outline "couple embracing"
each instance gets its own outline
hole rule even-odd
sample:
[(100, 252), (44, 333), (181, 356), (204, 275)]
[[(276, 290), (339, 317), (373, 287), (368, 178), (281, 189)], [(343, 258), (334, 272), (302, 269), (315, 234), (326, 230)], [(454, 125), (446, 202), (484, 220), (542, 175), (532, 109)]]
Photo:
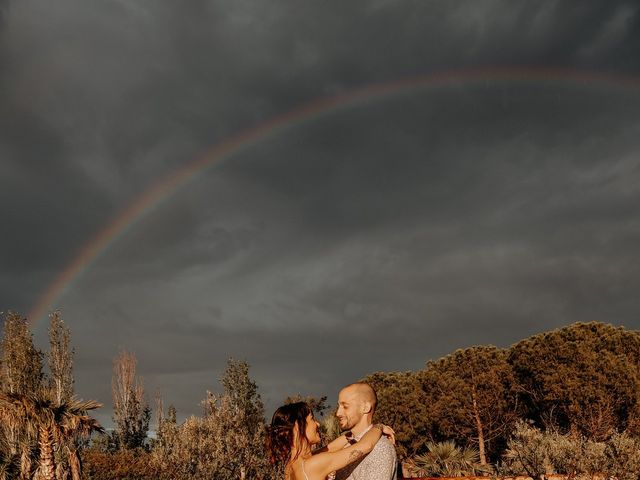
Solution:
[(338, 480), (394, 480), (396, 476), (397, 463), (394, 445), (395, 441), (394, 431), (389, 427), (381, 424), (373, 424), (373, 416), (377, 402), (376, 394), (372, 387), (365, 383), (355, 383), (345, 387), (339, 394), (337, 416), (341, 428), (345, 433), (321, 449), (314, 449), (321, 441), (318, 429), (319, 425), (313, 416), (313, 412), (307, 403), (299, 402), (285, 405), (277, 409), (268, 430), (267, 447), (272, 462), (285, 465), (285, 480), (324, 480), (328, 478)]

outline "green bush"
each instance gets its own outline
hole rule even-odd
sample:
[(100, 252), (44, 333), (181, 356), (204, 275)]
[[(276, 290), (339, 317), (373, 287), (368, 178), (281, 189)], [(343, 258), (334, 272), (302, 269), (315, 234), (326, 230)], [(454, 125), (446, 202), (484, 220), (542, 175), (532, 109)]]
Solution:
[(560, 434), (556, 432), (544, 432), (524, 422), (518, 422), (508, 445), (503, 461), (498, 470), (501, 475), (521, 475), (525, 473), (533, 478), (538, 478), (542, 475), (552, 473), (564, 474), (569, 478), (591, 478), (602, 476), (624, 480), (637, 480), (640, 476), (640, 440), (627, 433), (617, 433), (605, 442), (596, 442), (576, 434)]

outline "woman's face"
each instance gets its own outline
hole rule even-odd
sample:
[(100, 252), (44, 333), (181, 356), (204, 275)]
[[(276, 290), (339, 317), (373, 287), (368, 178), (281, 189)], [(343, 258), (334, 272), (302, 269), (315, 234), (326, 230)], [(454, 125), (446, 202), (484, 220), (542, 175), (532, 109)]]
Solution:
[(308, 441), (312, 445), (320, 444), (321, 440), (319, 430), (319, 423), (314, 419), (313, 414), (309, 414), (306, 419), (306, 428), (305, 435)]

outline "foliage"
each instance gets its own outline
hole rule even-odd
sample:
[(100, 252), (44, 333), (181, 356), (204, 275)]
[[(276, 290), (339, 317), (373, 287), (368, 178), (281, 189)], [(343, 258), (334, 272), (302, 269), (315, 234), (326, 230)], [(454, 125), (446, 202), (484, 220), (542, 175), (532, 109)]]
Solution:
[(248, 478), (254, 479), (269, 478), (271, 470), (266, 461), (263, 449), (265, 429), (264, 418), (264, 410), (255, 382), (249, 378), (249, 367), (246, 362), (229, 360), (226, 372), (221, 380), (225, 392), (219, 396), (209, 392), (204, 402), (204, 417), (189, 417), (183, 424), (178, 425), (173, 421), (163, 421), (159, 436), (152, 453), (154, 465), (158, 468), (161, 478), (190, 478), (195, 480), (213, 478), (224, 480)]
[(145, 400), (143, 384), (141, 378), (136, 376), (137, 359), (133, 353), (122, 351), (114, 360), (112, 385), (113, 405), (113, 418), (116, 425), (114, 436), (116, 443), (120, 448), (131, 449), (136, 449), (144, 446), (149, 425), (151, 411)]
[[(398, 452), (413, 474), (453, 476), (486, 473), (538, 476), (555, 471), (570, 478), (603, 476), (623, 480), (638, 479), (640, 470), (640, 333), (599, 323), (580, 323), (525, 339), (506, 351), (491, 346), (467, 348), (430, 362), (419, 372), (377, 372), (363, 379), (378, 391), (377, 420), (395, 427)], [(265, 431), (264, 409), (256, 384), (249, 376), (249, 364), (231, 359), (221, 380), (222, 394), (207, 392), (201, 417), (193, 416), (178, 425), (173, 406), (165, 416), (161, 398), (157, 402), (157, 438), (148, 445), (146, 437), (150, 415), (141, 380), (136, 374), (136, 356), (124, 352), (115, 359), (113, 380), (115, 435), (104, 435), (87, 451), (82, 439), (101, 427), (87, 413), (100, 405), (95, 402), (81, 402), (73, 398), (73, 355), (69, 331), (57, 313), (52, 315), (49, 331), (48, 375), (42, 372), (43, 353), (36, 349), (26, 320), (14, 313), (5, 314), (0, 356), (0, 478), (80, 480), (80, 457), (85, 465), (84, 479), (108, 479), (268, 479), (279, 478), (267, 463), (263, 452)], [(329, 441), (340, 433), (335, 415), (323, 415), (329, 408), (325, 399), (295, 395), (285, 401), (307, 401), (321, 418), (323, 435)], [(485, 463), (502, 458), (494, 473)]]
[(35, 447), (27, 443), (27, 453), (30, 457), (37, 453), (37, 464), (30, 461), (21, 463), (21, 476), (27, 476), (35, 472), (44, 480), (54, 479), (57, 465), (55, 454), (56, 449), (64, 450), (66, 463), (74, 480), (79, 480), (81, 475), (77, 449), (73, 447), (75, 440), (88, 437), (94, 431), (102, 431), (102, 427), (86, 413), (102, 406), (98, 403), (93, 401), (80, 401), (71, 399), (60, 404), (55, 400), (42, 396), (13, 393), (0, 393), (0, 415), (5, 422), (9, 416), (19, 419), (21, 426), (38, 439)]
[(62, 320), (59, 312), (55, 312), (50, 316), (49, 337), (49, 341), (50, 349), (48, 355), (48, 363), (51, 376), (49, 382), (53, 397), (58, 404), (68, 401), (73, 395), (73, 350), (70, 346), (70, 330)]
[(362, 380), (372, 386), (377, 391), (378, 403), (374, 417), (375, 421), (380, 422), (393, 426), (396, 433), (396, 447), (399, 457), (403, 459), (424, 451), (433, 431), (433, 418), (428, 412), (428, 406), (430, 400), (422, 389), (418, 374), (411, 372), (378, 372), (367, 376)]
[(583, 436), (567, 435), (560, 434), (557, 432), (551, 432), (546, 434), (549, 438), (548, 444), (549, 448), (548, 456), (550, 464), (556, 472), (560, 472), (566, 475), (568, 479), (572, 478), (579, 475), (585, 475), (592, 478), (601, 472), (606, 471), (606, 464), (604, 454), (606, 445), (601, 442), (595, 442), (587, 439)]
[(412, 461), (408, 463), (408, 470), (414, 476), (436, 477), (441, 476), (449, 477), (472, 476), (481, 473), (489, 473), (492, 471), (486, 466), (480, 464), (478, 450), (473, 448), (458, 448), (453, 441), (446, 441), (437, 443), (431, 442), (427, 443), (427, 453), (415, 457)]
[(300, 393), (295, 395), (287, 396), (284, 401), (284, 404), (303, 402), (307, 403), (310, 407), (316, 419), (320, 424), (320, 433), (322, 440), (321, 444), (317, 448), (325, 445), (340, 436), (341, 432), (339, 422), (335, 415), (335, 410), (325, 417), (325, 411), (331, 408), (327, 403), (327, 396), (323, 396), (319, 398), (309, 395), (303, 397)]
[(151, 454), (142, 449), (132, 450), (120, 450), (112, 452), (107, 452), (97, 448), (91, 448), (83, 451), (82, 458), (84, 467), (83, 476), (84, 480), (158, 480), (158, 474), (151, 462)]
[(640, 333), (600, 323), (576, 323), (561, 329), (541, 334), (522, 341), (512, 347), (509, 358), (518, 382), (522, 387), (521, 396), (526, 407), (526, 416), (547, 429), (584, 435), (592, 440), (606, 440), (617, 430), (639, 431), (638, 421), (640, 410), (637, 393), (640, 382)]
[(230, 478), (235, 478), (239, 472), (242, 479), (248, 475), (251, 479), (258, 473), (265, 464), (263, 450), (265, 430), (264, 407), (255, 382), (249, 378), (249, 366), (247, 362), (229, 359), (226, 371), (221, 380), (224, 389), (224, 393), (213, 416), (223, 426), (227, 434), (225, 439), (227, 463), (227, 468), (233, 472)]
[(616, 433), (610, 438), (605, 447), (606, 471), (610, 477), (619, 480), (637, 480), (640, 476), (640, 441), (637, 437), (633, 437), (623, 433)]
[(380, 399), (377, 418), (396, 427), (400, 459), (426, 453), (426, 442), (450, 439), (461, 445), (476, 444), (483, 459), (481, 444), (485, 444), (486, 460), (498, 460), (507, 448), (507, 441), (517, 419), (528, 420), (549, 432), (570, 433), (575, 437), (585, 436), (585, 451), (598, 450), (597, 444), (608, 439), (616, 431), (625, 431), (631, 434), (640, 434), (640, 412), (638, 391), (640, 387), (640, 333), (600, 323), (578, 323), (559, 330), (538, 335), (522, 341), (507, 350), (501, 350), (494, 347), (475, 347), (455, 352), (443, 358), (428, 363), (423, 371), (402, 373), (376, 373), (365, 378), (376, 390)]
[(176, 406), (170, 405), (168, 409), (167, 418), (168, 421), (173, 423), (175, 424), (177, 420), (177, 411), (175, 407)]
[(321, 436), (323, 441), (322, 444), (324, 445), (332, 441), (337, 438), (341, 435), (341, 430), (339, 421), (335, 414), (324, 416), (320, 421), (320, 428)]
[[(42, 352), (34, 347), (32, 335), (29, 329), (27, 320), (15, 313), (10, 312), (5, 315), (2, 343), (2, 360), (0, 364), (0, 382), (2, 395), (18, 396), (23, 395), (34, 395), (42, 393), (43, 374), (42, 369)], [(0, 436), (3, 449), (3, 470), (20, 478), (30, 478), (32, 470), (36, 466), (37, 458), (37, 426), (27, 418), (17, 414), (10, 402), (0, 402)]]
[(569, 478), (594, 478), (602, 476), (622, 480), (637, 479), (640, 475), (640, 440), (626, 433), (617, 433), (605, 442), (596, 442), (585, 437), (555, 432), (545, 432), (524, 422), (518, 422), (513, 435), (509, 442), (500, 473), (504, 475), (519, 475), (525, 473), (533, 478), (549, 473), (559, 473)]
[(397, 449), (401, 459), (415, 456), (426, 452), (428, 441), (450, 439), (464, 445), (471, 443), (478, 447), (481, 463), (487, 463), (487, 454), (497, 457), (518, 414), (517, 390), (512, 370), (507, 361), (507, 352), (493, 347), (474, 347), (464, 350), (460, 350), (437, 361), (429, 362), (423, 371), (399, 373), (377, 373), (367, 376), (364, 380), (376, 389), (379, 401), (376, 417), (379, 421), (393, 425), (396, 431)]
[(10, 312), (5, 315), (2, 342), (1, 377), (2, 390), (10, 393), (29, 394), (38, 391), (42, 386), (43, 375), (42, 368), (43, 353), (34, 347), (32, 334), (29, 329), (27, 320), (16, 313)]
[(539, 478), (546, 473), (550, 469), (549, 456), (549, 443), (550, 439), (539, 429), (531, 426), (527, 423), (523, 421), (517, 421), (511, 437), (508, 442), (506, 451), (504, 455), (504, 463), (502, 467), (503, 473), (518, 475), (525, 473), (532, 478)]
[(82, 440), (95, 430), (101, 430), (100, 425), (88, 415), (89, 411), (102, 406), (96, 402), (75, 400), (72, 396), (73, 381), (69, 330), (64, 325), (58, 313), (52, 315), (49, 329), (51, 350), (48, 356), (51, 376), (47, 378), (42, 369), (43, 353), (35, 348), (27, 320), (14, 313), (9, 313), (5, 317), (2, 345), (2, 359), (0, 371), (0, 477), (11, 478), (67, 479), (80, 480), (81, 466), (78, 455)]
[(331, 408), (329, 404), (327, 404), (327, 396), (323, 396), (319, 398), (310, 395), (304, 396), (300, 394), (285, 397), (284, 404), (300, 402), (304, 402), (308, 404), (314, 414), (324, 418), (325, 411)]
[[(427, 363), (425, 370), (421, 374), (422, 388), (430, 396), (429, 413), (436, 423), (438, 437), (453, 438), (462, 443), (470, 442), (478, 446), (481, 464), (487, 464), (487, 451), (496, 440), (505, 438), (517, 416), (517, 397), (515, 393), (513, 372), (507, 361), (507, 352), (492, 346), (479, 346), (457, 351), (438, 360)], [(496, 453), (494, 448), (491, 453)]]

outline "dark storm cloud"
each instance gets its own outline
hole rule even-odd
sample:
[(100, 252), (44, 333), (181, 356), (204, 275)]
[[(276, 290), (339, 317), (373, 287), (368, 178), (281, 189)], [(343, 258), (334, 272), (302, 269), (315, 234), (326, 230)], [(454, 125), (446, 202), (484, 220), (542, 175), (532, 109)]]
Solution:
[[(252, 147), (203, 174), (127, 230), (58, 301), (77, 343), (78, 387), (82, 396), (109, 397), (110, 359), (120, 347), (135, 350), (150, 389), (161, 388), (182, 413), (195, 412), (205, 390), (214, 388), (228, 355), (249, 359), (270, 406), (292, 392), (334, 395), (340, 385), (374, 370), (419, 368), (425, 360), (475, 342), (506, 345), (532, 333), (576, 320), (597, 319), (637, 326), (639, 273), (637, 268), (639, 172), (637, 165), (640, 100), (637, 90), (604, 85), (509, 82), (489, 78), (482, 84), (458, 84), (373, 99), (293, 127)], [(379, 82), (428, 73), (479, 66), (519, 66), (577, 68), (614, 73), (639, 73), (640, 10), (635, 2), (439, 2), (378, 0), (303, 4), (298, 2), (109, 0), (95, 1), (0, 1), (0, 213), (3, 229), (0, 250), (0, 309), (27, 310), (58, 272), (102, 225), (154, 183), (226, 137), (312, 99)]]

